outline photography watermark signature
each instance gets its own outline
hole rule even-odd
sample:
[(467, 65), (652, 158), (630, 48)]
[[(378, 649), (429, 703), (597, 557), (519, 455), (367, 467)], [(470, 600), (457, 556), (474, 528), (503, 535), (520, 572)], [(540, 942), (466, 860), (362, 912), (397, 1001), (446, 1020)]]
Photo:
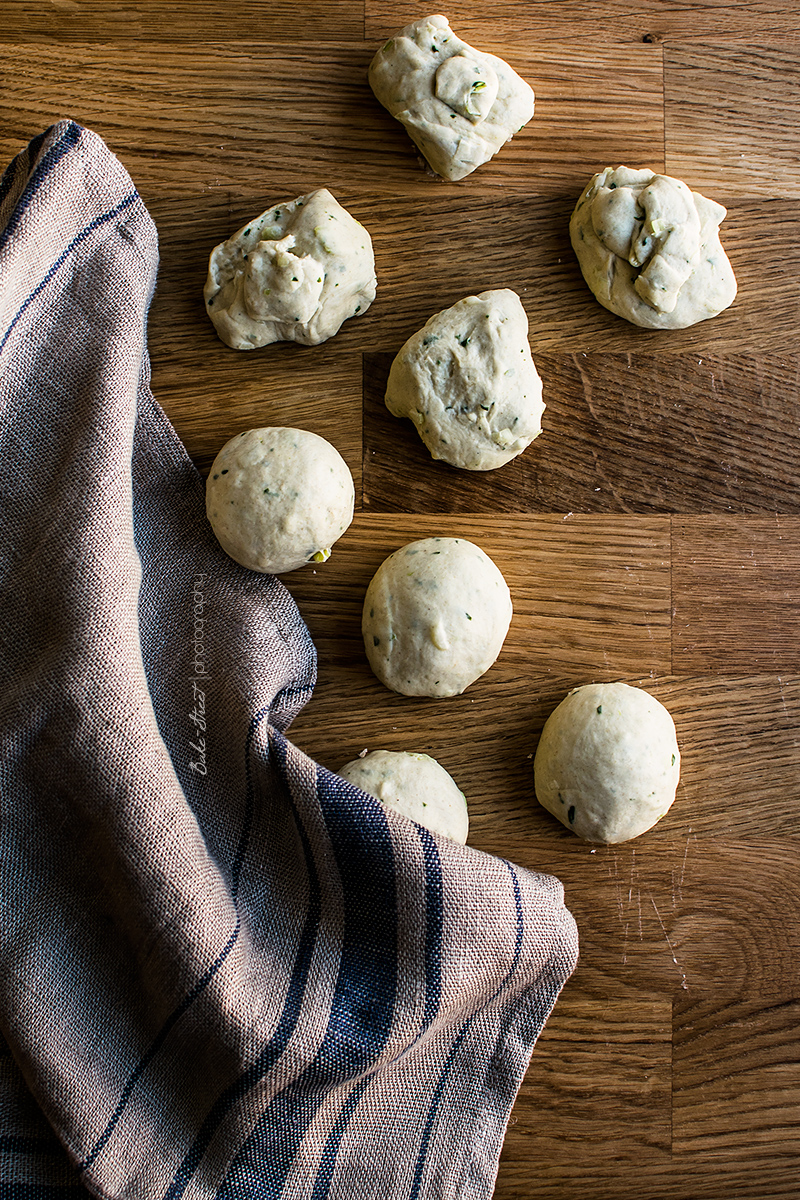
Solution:
[(202, 776), (207, 776), (207, 728), (205, 684), (209, 681), (206, 640), (205, 595), (203, 590), (207, 577), (206, 573), (199, 573), (194, 576), (192, 594), (192, 632), (192, 665), (193, 673), (189, 681), (192, 689), (190, 702), (192, 706), (188, 718), (193, 728), (189, 745), (192, 753), (189, 764), (191, 771)]

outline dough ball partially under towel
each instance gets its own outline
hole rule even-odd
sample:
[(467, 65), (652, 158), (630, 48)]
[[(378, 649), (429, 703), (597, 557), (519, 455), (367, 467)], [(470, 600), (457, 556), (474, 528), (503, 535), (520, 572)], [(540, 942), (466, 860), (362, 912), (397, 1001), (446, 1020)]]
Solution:
[(651, 829), (666, 813), (674, 801), (680, 773), (680, 757), (673, 720), (667, 709), (647, 691), (621, 683), (601, 683), (582, 686), (571, 691), (546, 720), (535, 755), (534, 776), (536, 796), (540, 803), (574, 833), (588, 841), (610, 844), (627, 841)]
[(527, 338), (528, 320), (518, 294), (507, 288), (469, 296), (434, 316), (408, 340), (393, 361), (387, 384), (385, 403), (392, 415), (411, 418), (432, 456), (462, 469), (481, 471), (496, 469), (517, 456), (540, 434), (543, 410), (542, 382), (532, 358)]
[(368, 587), (363, 607), (362, 628), (366, 652), (372, 671), (389, 688), (404, 695), (439, 697), (458, 695), (493, 665), (505, 640), (512, 614), (511, 594), (501, 572), (481, 548), (464, 538), (433, 537), (408, 544), (389, 556), (379, 568)]
[(570, 238), (585, 280), (598, 301), (609, 310), (639, 326), (656, 329), (683, 328), (718, 314), (733, 302), (737, 289), (734, 273), (719, 239), (719, 227), (727, 212), (723, 206), (689, 189), (685, 183), (668, 176), (622, 166), (595, 174), (578, 201), (570, 222)]
[(340, 769), (339, 774), (385, 804), (430, 830), (464, 844), (467, 840), (469, 825), (466, 798), (447, 771), (434, 759), (426, 754), (376, 750), (352, 761)]
[(222, 340), (233, 349), (248, 350), (283, 340), (315, 346), (335, 335), (345, 320), (366, 310), (377, 294), (373, 251), (370, 234), (324, 188), (266, 210), (212, 250), (204, 293), (206, 310)]
[(462, 179), (487, 161), (534, 116), (534, 91), (507, 63), (494, 55), (475, 50), (456, 36), (444, 15), (433, 15), (407, 25), (385, 43), (370, 63), (369, 80), (377, 99), (405, 128), (435, 173), (451, 181)]
[(337, 450), (321, 437), (309, 431), (282, 427), (251, 429), (232, 438), (222, 447), (211, 468), (206, 485), (207, 515), (221, 547), (238, 563), (257, 572), (280, 574), (290, 572), (310, 562), (324, 562), (330, 555), (332, 546), (351, 524), (354, 508), (354, 483), (349, 469)]

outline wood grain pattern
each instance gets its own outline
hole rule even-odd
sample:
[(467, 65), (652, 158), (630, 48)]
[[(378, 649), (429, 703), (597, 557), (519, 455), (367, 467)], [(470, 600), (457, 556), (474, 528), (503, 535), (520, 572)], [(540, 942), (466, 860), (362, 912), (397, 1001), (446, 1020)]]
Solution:
[(675, 521), (673, 545), (673, 665), (680, 671), (707, 671), (725, 665), (726, 669), (744, 671), (766, 667), (775, 672), (796, 670), (800, 661), (800, 613), (796, 586), (800, 569), (800, 525), (796, 517), (755, 518), (739, 522), (728, 519), (703, 516)]
[(224, 6), (199, 0), (140, 0), (136, 3), (118, 3), (114, 0), (54, 0), (47, 4), (33, 4), (25, 0), (5, 0), (0, 15), (0, 38), (18, 43), (56, 41), (60, 43), (126, 41), (195, 42), (200, 39), (213, 41), (249, 37), (259, 41), (290, 43), (296, 41), (299, 29), (305, 38), (324, 38), (333, 35), (341, 41), (362, 39), (364, 23), (363, 5), (346, 0), (323, 0), (313, 5), (298, 0), (284, 0), (279, 4), (265, 5), (253, 0), (230, 0)]
[[(319, 648), (319, 678), (313, 697), (289, 731), (295, 743), (333, 770), (366, 748), (417, 749), (438, 758), (469, 796), (471, 846), (561, 878), (581, 935), (581, 960), (542, 1036), (513, 1113), (498, 1175), (495, 1200), (795, 1200), (800, 1176), (799, 899), (800, 745), (800, 387), (797, 338), (800, 327), (800, 8), (788, 0), (514, 0), (456, 1), (445, 10), (455, 30), (475, 46), (502, 54), (536, 89), (536, 117), (492, 162), (454, 186), (426, 172), (406, 134), (373, 99), (365, 69), (382, 40), (422, 11), (405, 0), (295, 0), (270, 8), (243, 0), (221, 6), (202, 1), (6, 0), (0, 9), (0, 153), (5, 161), (52, 121), (67, 115), (98, 130), (132, 174), (158, 227), (162, 259), (149, 328), (153, 388), (201, 471), (228, 437), (255, 424), (292, 424), (320, 432), (341, 450), (357, 482), (357, 515), (329, 562), (284, 577)], [(510, 286), (522, 297), (547, 400), (543, 435), (509, 467), (477, 477), (432, 461), (410, 425), (387, 414), (382, 393), (391, 358), (429, 316), (471, 293)], [(586, 288), (568, 240), (569, 213), (592, 172), (616, 162), (670, 171), (729, 208), (721, 233), (740, 286), (734, 306), (714, 320), (667, 334), (638, 330), (600, 308)], [(379, 284), (375, 304), (322, 347), (279, 346), (243, 355), (221, 344), (205, 314), (201, 295), (210, 249), (265, 207), (324, 185), (371, 231)], [(515, 615), (499, 661), (463, 695), (446, 701), (404, 698), (382, 687), (368, 669), (359, 632), (364, 589), (383, 557), (402, 543), (433, 533), (472, 538), (492, 555), (511, 585)], [(627, 846), (581, 844), (536, 802), (532, 760), (545, 719), (572, 686), (617, 678), (651, 690), (674, 714), (683, 760), (677, 800), (656, 828)]]
[[(780, 44), (800, 33), (800, 17), (792, 5), (778, 0), (735, 0), (721, 5), (717, 0), (638, 0), (600, 0), (588, 6), (581, 0), (528, 0), (523, 4), (510, 0), (484, 0), (478, 11), (468, 0), (454, 0), (446, 6), (450, 24), (468, 41), (472, 38), (477, 47), (491, 43), (492, 31), (510, 29), (519, 43), (538, 38), (555, 40), (590, 37), (600, 44), (626, 44), (645, 41), (654, 43), (688, 39), (704, 42), (714, 38), (746, 44), (761, 39), (774, 39)], [(401, 26), (419, 18), (421, 10), (409, 0), (366, 0), (366, 36), (384, 39)]]
[[(27, 142), (31, 132), (67, 116), (95, 129), (130, 166), (146, 201), (161, 195), (213, 194), (232, 190), (237, 196), (265, 194), (265, 206), (287, 189), (293, 196), (313, 185), (341, 189), (391, 189), (428, 198), (432, 187), (453, 194), (424, 167), (403, 128), (376, 102), (367, 81), (367, 68), (377, 44), (309, 40), (305, 32), (288, 46), (260, 40), (192, 43), (70, 44), (69, 55), (44, 42), (32, 56), (27, 45), (0, 45), (0, 70), (14, 81), (15, 100), (0, 126), (0, 143), (5, 159)], [(635, 49), (528, 46), (494, 40), (495, 52), (515, 56), (518, 72), (534, 83), (539, 98), (536, 123), (521, 131), (498, 156), (454, 191), (512, 189), (550, 194), (565, 190), (578, 193), (592, 172), (619, 158), (647, 159), (663, 166), (663, 68), (661, 50), (647, 45)], [(638, 116), (633, 131), (626, 126), (632, 104)]]
[[(679, 178), (690, 177), (697, 190), (720, 188), (724, 195), (784, 197), (800, 195), (800, 168), (796, 132), (800, 116), (800, 41), (776, 46), (752, 45), (670, 46), (664, 50), (665, 89), (670, 97), (664, 116), (669, 129), (669, 151), (666, 170)], [(750, 86), (743, 91), (738, 83), (746, 73)], [(777, 111), (782, 115), (779, 123), (774, 120)]]
[(686, 997), (676, 1002), (673, 1021), (673, 1065), (675, 1085), (673, 1143), (677, 1151), (722, 1163), (736, 1161), (744, 1143), (749, 1145), (752, 1160), (761, 1164), (783, 1159), (789, 1171), (800, 1149), (800, 1005), (796, 998), (776, 993), (735, 1001), (720, 1002), (719, 997)]
[(546, 406), (541, 437), (502, 470), (467, 473), (431, 459), (412, 422), (395, 420), (384, 406), (385, 385), (393, 355), (365, 355), (364, 388), (365, 508), (376, 511), (515, 512), (676, 512), (720, 513), (800, 512), (795, 466), (800, 456), (799, 360), (794, 356), (721, 356), (584, 353), (536, 353)]

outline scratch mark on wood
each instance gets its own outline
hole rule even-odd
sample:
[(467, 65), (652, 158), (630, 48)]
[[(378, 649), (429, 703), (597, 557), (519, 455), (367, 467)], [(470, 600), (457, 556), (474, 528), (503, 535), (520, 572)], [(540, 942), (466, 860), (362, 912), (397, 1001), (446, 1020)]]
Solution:
[(681, 985), (682, 989), (687, 990), (688, 986), (686, 975), (682, 970), (675, 955), (674, 949), (654, 900), (652, 894), (648, 893), (652, 905), (655, 912), (663, 933), (673, 961), (681, 977)]
[[(689, 846), (693, 836), (696, 838), (696, 835), (690, 835), (687, 838), (684, 854), (681, 866), (680, 876), (677, 889), (678, 899), (683, 901), (683, 884), (686, 870), (686, 866), (688, 855)], [(673, 907), (675, 903), (675, 892), (673, 886)]]

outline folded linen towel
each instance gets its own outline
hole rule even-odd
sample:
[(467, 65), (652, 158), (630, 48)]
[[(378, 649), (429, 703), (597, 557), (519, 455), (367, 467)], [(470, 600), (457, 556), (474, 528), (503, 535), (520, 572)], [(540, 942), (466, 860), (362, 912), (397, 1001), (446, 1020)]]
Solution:
[(315, 648), (289, 594), (278, 580), (242, 570), (220, 551), (205, 521), (203, 482), (150, 391), (145, 322), (157, 272), (157, 232), (127, 173), (95, 133), (63, 121), (43, 133), (10, 165), (0, 185), (0, 633), (0, 783), (2, 787), (0, 977), (0, 1151), (6, 1195), (155, 1198), (474, 1198), (491, 1196), (507, 1119), (536, 1039), (577, 959), (577, 937), (559, 882), (429, 834), (308, 759), (284, 735), (315, 684)]

